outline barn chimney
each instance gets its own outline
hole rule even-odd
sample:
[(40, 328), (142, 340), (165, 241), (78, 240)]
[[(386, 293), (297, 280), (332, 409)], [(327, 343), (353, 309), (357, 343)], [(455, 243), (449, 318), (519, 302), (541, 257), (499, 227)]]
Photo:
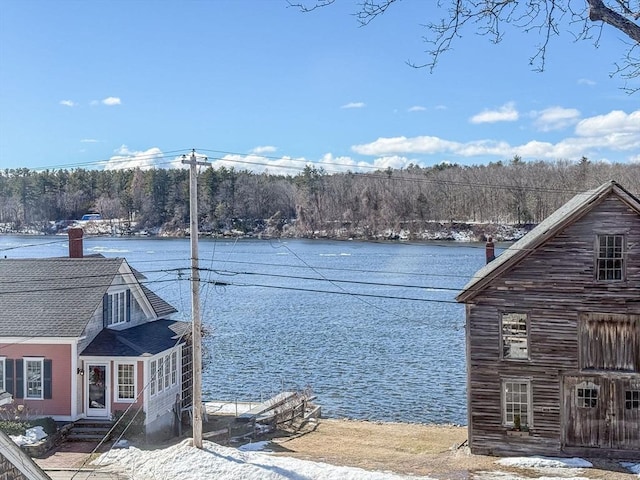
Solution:
[(492, 237), (488, 237), (488, 239), (486, 245), (486, 262), (487, 264), (494, 260), (495, 258), (495, 245), (494, 245)]
[(69, 258), (83, 258), (83, 228), (68, 228), (69, 244)]

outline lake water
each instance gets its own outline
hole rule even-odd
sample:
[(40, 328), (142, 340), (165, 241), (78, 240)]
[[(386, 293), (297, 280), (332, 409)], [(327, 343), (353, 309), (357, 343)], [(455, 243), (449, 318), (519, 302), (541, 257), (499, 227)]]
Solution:
[[(420, 244), (309, 240), (202, 240), (199, 245), (202, 286), (202, 319), (206, 334), (204, 341), (203, 399), (210, 400), (261, 400), (280, 391), (311, 387), (326, 417), (428, 423), (466, 424), (464, 308), (453, 300), (457, 293), (484, 262), (483, 246), (476, 244)], [(108, 257), (123, 257), (150, 280), (146, 285), (180, 310), (179, 318), (190, 319), (190, 247), (188, 239), (114, 238), (85, 238), (85, 253), (101, 253)], [(59, 256), (68, 255), (67, 237), (32, 237), (0, 236), (0, 255), (12, 258)]]

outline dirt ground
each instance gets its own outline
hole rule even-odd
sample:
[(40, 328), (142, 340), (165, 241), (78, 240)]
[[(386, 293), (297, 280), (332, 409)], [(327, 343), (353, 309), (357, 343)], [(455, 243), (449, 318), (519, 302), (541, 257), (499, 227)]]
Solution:
[[(374, 471), (389, 471), (401, 474), (428, 476), (439, 479), (457, 480), (494, 477), (484, 472), (504, 472), (526, 477), (539, 478), (542, 474), (528, 469), (516, 469), (495, 465), (496, 457), (471, 455), (466, 447), (467, 432), (466, 427), (392, 423), (323, 419), (308, 434), (274, 438), (276, 454), (337, 465), (358, 467)], [(623, 480), (639, 479), (621, 467), (618, 463), (610, 460), (587, 459), (595, 465), (591, 469), (582, 469), (579, 476), (592, 479)]]

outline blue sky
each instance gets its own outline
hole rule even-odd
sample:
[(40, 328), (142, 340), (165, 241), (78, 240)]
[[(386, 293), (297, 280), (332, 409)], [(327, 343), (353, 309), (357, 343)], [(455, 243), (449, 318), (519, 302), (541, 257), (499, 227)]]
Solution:
[(0, 0), (0, 167), (42, 169), (171, 166), (176, 158), (194, 148), (217, 165), (295, 175), (307, 161), (330, 172), (441, 163), (480, 164), (521, 156), (525, 160), (576, 160), (584, 155), (594, 161), (640, 163), (640, 93), (626, 94), (622, 78), (610, 76), (625, 50), (622, 34), (605, 26), (598, 49), (588, 42), (576, 42), (565, 30), (550, 44), (545, 73), (534, 72), (528, 63), (541, 37), (507, 28), (504, 41), (497, 45), (469, 30), (440, 61), (434, 72), (408, 67), (406, 62), (426, 62), (423, 24), (440, 16), (435, 2), (404, 0), (367, 26), (361, 28), (352, 14), (358, 9), (356, 0), (340, 0), (338, 4), (306, 14), (287, 6), (286, 0), (154, 0), (70, 1)]

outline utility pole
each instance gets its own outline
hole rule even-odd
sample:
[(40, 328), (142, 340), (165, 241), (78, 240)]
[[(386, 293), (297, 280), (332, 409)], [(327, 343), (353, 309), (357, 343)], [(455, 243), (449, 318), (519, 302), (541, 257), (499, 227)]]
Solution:
[(196, 160), (195, 149), (193, 149), (189, 161), (184, 154), (181, 163), (190, 165), (190, 234), (191, 256), (191, 297), (192, 319), (192, 351), (193, 373), (192, 412), (193, 445), (197, 448), (202, 449), (203, 445), (202, 418), (202, 343), (200, 307), (200, 282), (198, 258), (198, 219), (197, 196), (197, 165), (208, 166), (207, 162)]

